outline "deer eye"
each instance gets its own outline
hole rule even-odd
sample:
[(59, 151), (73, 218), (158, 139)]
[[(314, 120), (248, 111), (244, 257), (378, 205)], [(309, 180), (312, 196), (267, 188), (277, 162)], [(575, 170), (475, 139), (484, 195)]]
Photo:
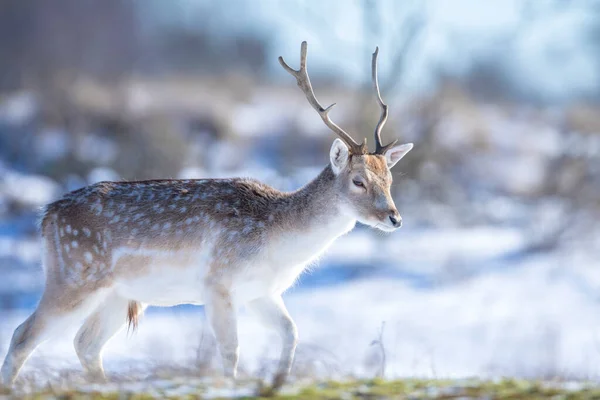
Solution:
[(365, 186), (363, 182), (359, 180), (355, 180), (357, 179), (353, 180), (353, 184), (358, 187), (363, 188), (365, 188)]

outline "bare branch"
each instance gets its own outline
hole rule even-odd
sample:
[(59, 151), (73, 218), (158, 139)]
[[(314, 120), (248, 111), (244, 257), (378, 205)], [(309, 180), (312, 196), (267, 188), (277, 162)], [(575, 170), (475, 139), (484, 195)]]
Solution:
[(378, 335), (377, 339), (376, 339), (371, 342), (371, 346), (378, 345), (381, 355), (381, 362), (379, 371), (377, 375), (381, 378), (385, 378), (385, 373), (387, 360), (385, 347), (383, 341), (383, 336), (385, 325), (385, 321), (382, 322)]
[(392, 68), (387, 80), (384, 83), (384, 88), (389, 91), (393, 91), (397, 84), (398, 84), (406, 66), (406, 58), (410, 51), (418, 41), (417, 39), (423, 30), (425, 23), (422, 16), (417, 16), (407, 19), (404, 23), (403, 33), (399, 32), (396, 35), (404, 38), (396, 47), (395, 57), (393, 57)]

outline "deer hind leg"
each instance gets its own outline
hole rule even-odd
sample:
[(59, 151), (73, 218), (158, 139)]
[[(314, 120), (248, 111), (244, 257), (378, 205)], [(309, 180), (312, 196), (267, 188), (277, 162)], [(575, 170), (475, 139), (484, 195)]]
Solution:
[(233, 378), (236, 377), (239, 354), (239, 349), (237, 331), (237, 323), (236, 314), (231, 296), (228, 290), (221, 285), (207, 286), (207, 295), (205, 305), (205, 310), (207, 318), (217, 341), (222, 359), (225, 376)]
[(273, 386), (276, 389), (282, 386), (290, 372), (294, 357), (297, 341), (297, 329), (286, 308), (281, 297), (282, 296), (276, 295), (277, 296), (260, 298), (252, 301), (248, 305), (249, 310), (256, 314), (263, 324), (277, 332), (280, 336), (283, 342), (281, 354), (278, 369), (274, 379)]
[[(135, 317), (142, 313), (146, 306), (133, 302), (114, 293), (113, 293), (87, 318), (75, 336), (74, 343), (75, 349), (84, 370), (89, 380), (99, 382), (107, 381), (105, 375), (102, 362), (102, 352), (107, 342), (125, 326), (130, 308), (136, 313)], [(130, 307), (130, 303), (134, 303), (134, 307)]]
[(22, 324), (18, 326), (14, 332), (9, 349), (1, 369), (2, 381), (7, 386), (13, 384), (22, 366), (36, 347), (44, 341), (48, 335), (48, 326), (47, 322), (43, 320), (43, 316), (36, 311), (25, 320)]
[(68, 288), (56, 288), (56, 287), (47, 288), (35, 312), (14, 331), (10, 346), (1, 370), (3, 384), (12, 385), (17, 377), (20, 370), (33, 351), (41, 344), (47, 340), (62, 333), (67, 329), (89, 314), (103, 298), (104, 294), (102, 291), (91, 292), (73, 291)]

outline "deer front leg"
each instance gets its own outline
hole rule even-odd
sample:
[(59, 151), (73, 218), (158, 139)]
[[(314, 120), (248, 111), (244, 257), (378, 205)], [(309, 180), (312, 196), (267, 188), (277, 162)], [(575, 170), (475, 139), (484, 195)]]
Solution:
[(280, 336), (283, 342), (281, 355), (277, 372), (274, 379), (273, 388), (276, 389), (283, 385), (290, 372), (297, 343), (297, 329), (286, 308), (281, 297), (277, 294), (276, 296), (257, 299), (249, 303), (249, 309), (257, 315), (266, 326), (276, 331)]
[(239, 352), (236, 315), (230, 292), (222, 285), (210, 285), (207, 289), (207, 296), (205, 304), (205, 310), (207, 318), (217, 341), (222, 359), (224, 372), (227, 377), (235, 378), (236, 377)]

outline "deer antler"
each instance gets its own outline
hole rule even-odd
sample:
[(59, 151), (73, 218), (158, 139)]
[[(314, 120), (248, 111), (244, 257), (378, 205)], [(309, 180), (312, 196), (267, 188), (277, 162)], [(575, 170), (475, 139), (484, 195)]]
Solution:
[(380, 92), (378, 81), (377, 67), (378, 47), (376, 49), (372, 56), (372, 78), (373, 84), (376, 94), (377, 100), (382, 110), (380, 119), (376, 127), (375, 131), (375, 135), (376, 149), (374, 154), (384, 154), (386, 151), (397, 143), (397, 139), (387, 145), (383, 146), (381, 143), (381, 131), (387, 121), (388, 113), (388, 107), (383, 101)]
[(298, 87), (303, 91), (309, 103), (318, 113), (326, 125), (344, 141), (349, 148), (351, 154), (367, 154), (368, 151), (366, 143), (366, 138), (361, 145), (353, 140), (352, 137), (331, 120), (328, 114), (335, 104), (335, 102), (326, 108), (322, 107), (316, 98), (308, 75), (306, 66), (307, 48), (307, 42), (303, 41), (301, 45), (301, 50), (300, 69), (296, 71), (285, 62), (280, 55), (279, 62), (286, 71), (296, 78)]

